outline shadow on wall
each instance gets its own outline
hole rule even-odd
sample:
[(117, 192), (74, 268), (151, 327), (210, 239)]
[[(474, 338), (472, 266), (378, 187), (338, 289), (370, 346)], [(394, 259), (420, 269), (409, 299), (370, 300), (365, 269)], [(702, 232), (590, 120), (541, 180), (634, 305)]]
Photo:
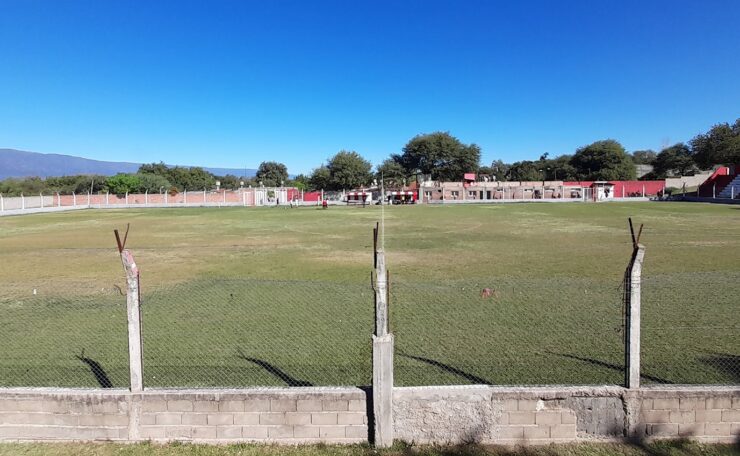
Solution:
[[(624, 372), (624, 366), (611, 363), (591, 358), (580, 357), (575, 355), (558, 353), (547, 351), (546, 353), (553, 355), (585, 362), (590, 364), (615, 370), (619, 372)], [(647, 374), (641, 372), (640, 377), (653, 382), (665, 384), (673, 384), (674, 382), (658, 377)]]
[(304, 380), (296, 379), (281, 369), (263, 360), (247, 356), (239, 349), (237, 349), (238, 357), (246, 361), (253, 363), (262, 368), (270, 374), (284, 382), (289, 386), (294, 387), (307, 387), (314, 386), (312, 383)]
[(96, 361), (85, 356), (83, 349), (80, 355), (76, 355), (75, 357), (87, 365), (101, 388), (112, 388), (113, 385), (107, 374), (101, 365)]
[(493, 383), (488, 380), (466, 372), (446, 364), (440, 362), (433, 359), (412, 355), (407, 354), (400, 350), (397, 350), (397, 354), (402, 357), (422, 362), (438, 368), (446, 372), (448, 372), (458, 376), (474, 384), (492, 385)]
[(714, 353), (710, 356), (699, 358), (700, 362), (713, 368), (720, 372), (725, 376), (729, 383), (733, 383), (737, 384), (740, 383), (740, 356), (723, 353)]

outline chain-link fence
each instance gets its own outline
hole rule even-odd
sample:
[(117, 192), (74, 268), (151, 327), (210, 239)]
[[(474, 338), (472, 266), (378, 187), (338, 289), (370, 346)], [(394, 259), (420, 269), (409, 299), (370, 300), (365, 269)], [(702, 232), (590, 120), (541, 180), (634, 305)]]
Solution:
[[(396, 339), (395, 382), (397, 386), (482, 383), (504, 385), (564, 384), (622, 384), (624, 377), (622, 274), (625, 264), (613, 266), (601, 278), (538, 274), (539, 278), (506, 277), (428, 282), (413, 280), (413, 273), (390, 277), (390, 328)], [(319, 281), (200, 278), (175, 284), (173, 271), (143, 270), (142, 303), (144, 378), (145, 387), (206, 387), (368, 385), (371, 380), (371, 333), (374, 327), (371, 283)], [(0, 386), (129, 387), (125, 284), (117, 257), (106, 250), (105, 261), (112, 269), (101, 268), (96, 277), (29, 279), (19, 282), (0, 282)], [(651, 272), (642, 278), (642, 383), (701, 384), (740, 384), (740, 272), (733, 270), (698, 273)], [(60, 268), (59, 276), (72, 275)], [(166, 285), (154, 281), (165, 277)]]
[(714, 271), (716, 272), (659, 274), (644, 277), (642, 281), (642, 349), (641, 366), (643, 382), (671, 384), (740, 384), (740, 271)]
[(126, 313), (125, 289), (116, 288), (113, 281), (94, 280), (76, 281), (53, 281), (40, 279), (31, 283), (0, 283), (0, 341), (0, 386), (99, 387), (129, 387)]
[(202, 279), (176, 285), (150, 288), (143, 286), (142, 307), (144, 359), (144, 385), (150, 387), (204, 387), (369, 385), (371, 377), (371, 357), (370, 334), (373, 322), (372, 295), (369, 285), (308, 281), (286, 281)]
[(487, 384), (510, 385), (557, 384), (622, 384), (624, 377), (624, 358), (620, 278), (616, 275), (600, 280), (581, 278), (555, 277), (548, 279), (530, 279), (499, 277), (450, 283), (391, 283), (391, 329), (396, 338), (395, 384), (401, 386), (452, 384)]

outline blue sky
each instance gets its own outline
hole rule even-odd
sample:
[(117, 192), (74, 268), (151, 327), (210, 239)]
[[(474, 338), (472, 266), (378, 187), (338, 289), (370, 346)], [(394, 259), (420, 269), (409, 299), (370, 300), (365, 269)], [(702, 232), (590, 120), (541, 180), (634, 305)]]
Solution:
[(718, 122), (733, 122), (740, 114), (740, 1), (541, 1), (264, 1), (68, 1), (0, 0), (0, 146), (49, 153), (62, 153), (107, 160), (256, 168), (262, 160), (286, 162), (291, 173), (307, 172), (341, 149), (356, 150), (377, 165), (416, 134), (442, 130), (482, 147), (484, 164), (496, 158), (511, 161), (571, 153), (578, 147), (599, 139), (616, 138), (629, 150), (652, 148), (687, 140)]

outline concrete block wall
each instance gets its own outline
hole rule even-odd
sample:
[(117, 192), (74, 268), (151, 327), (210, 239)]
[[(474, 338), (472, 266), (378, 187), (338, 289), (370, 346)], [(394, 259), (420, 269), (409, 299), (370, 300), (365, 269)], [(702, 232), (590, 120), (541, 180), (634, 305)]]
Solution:
[(590, 440), (606, 440), (676, 438), (686, 438), (706, 442), (734, 442), (740, 438), (740, 387), (692, 387), (627, 389), (619, 387), (512, 388), (480, 386), (456, 386), (452, 387), (394, 388), (394, 430), (396, 439), (422, 443), (452, 443), (475, 442), (501, 444), (543, 444)]
[(367, 442), (368, 438), (365, 392), (355, 388), (299, 388), (289, 389), (217, 391), (161, 392), (147, 392), (143, 396), (140, 426), (140, 439), (158, 441), (177, 440), (213, 442), (268, 441), (287, 443), (321, 442), (336, 443), (348, 443)]
[(642, 395), (640, 407), (639, 419), (634, 430), (636, 436), (674, 438), (694, 438), (698, 437), (707, 442), (731, 442), (735, 439), (740, 439), (740, 393), (718, 395), (695, 391), (685, 391), (679, 395), (673, 394), (672, 390), (660, 390), (654, 391), (648, 390)]
[(77, 390), (25, 389), (23, 390), (0, 390), (0, 441), (103, 440), (124, 441), (129, 439), (129, 417), (130, 403), (127, 399), (128, 390)]
[(368, 429), (366, 393), (358, 388), (305, 388), (230, 390), (150, 390), (140, 394), (133, 394), (126, 390), (72, 390), (40, 388), (0, 390), (0, 441), (71, 441), (75, 440), (106, 441), (187, 441), (211, 443), (258, 441), (294, 444), (314, 442), (337, 443), (368, 442)]

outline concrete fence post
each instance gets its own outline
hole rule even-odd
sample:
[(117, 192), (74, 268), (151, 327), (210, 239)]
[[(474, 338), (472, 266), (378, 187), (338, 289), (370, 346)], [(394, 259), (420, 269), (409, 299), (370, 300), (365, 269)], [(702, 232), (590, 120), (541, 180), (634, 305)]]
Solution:
[(106, 191), (106, 194), (105, 203), (107, 207), (109, 204), (109, 191)]
[(44, 207), (43, 192), (40, 192), (39, 196), (40, 198), (40, 206), (43, 210)]
[(713, 184), (712, 193), (712, 197), (713, 199), (716, 198), (716, 184), (717, 183)]
[(59, 192), (56, 193), (57, 197), (57, 207), (61, 207), (61, 197), (59, 193)]
[(0, 212), (3, 212), (4, 210), (4, 200), (2, 194), (0, 194)]
[(624, 290), (625, 304), (625, 387), (633, 389), (640, 387), (640, 328), (641, 306), (641, 274), (645, 251), (643, 244), (635, 243), (631, 259), (625, 275), (625, 285)]
[(143, 375), (142, 352), (140, 298), (140, 278), (138, 268), (130, 251), (126, 249), (121, 251), (121, 260), (126, 274), (127, 284), (127, 307), (128, 329), (129, 364), (130, 370), (130, 387), (132, 393), (141, 392), (143, 389)]
[(21, 209), (24, 210), (25, 210), (25, 198), (23, 194), (23, 193), (20, 194), (22, 205)]
[(391, 446), (394, 438), (393, 421), (393, 389), (394, 379), (393, 368), (394, 338), (389, 329), (388, 288), (388, 273), (386, 267), (384, 252), (382, 246), (378, 246), (379, 228), (374, 228), (375, 260), (375, 276), (374, 280), (375, 302), (375, 333), (372, 338), (373, 344), (373, 367), (372, 382), (374, 429), (374, 443), (376, 447), (386, 448)]
[(184, 190), (184, 200), (183, 204), (187, 205), (187, 190)]
[(87, 205), (89, 209), (91, 205), (91, 196), (90, 192), (87, 192)]
[(148, 190), (149, 189), (145, 190), (145, 206), (148, 206)]
[(76, 207), (76, 193), (74, 192), (72, 193), (73, 199), (73, 207)]

